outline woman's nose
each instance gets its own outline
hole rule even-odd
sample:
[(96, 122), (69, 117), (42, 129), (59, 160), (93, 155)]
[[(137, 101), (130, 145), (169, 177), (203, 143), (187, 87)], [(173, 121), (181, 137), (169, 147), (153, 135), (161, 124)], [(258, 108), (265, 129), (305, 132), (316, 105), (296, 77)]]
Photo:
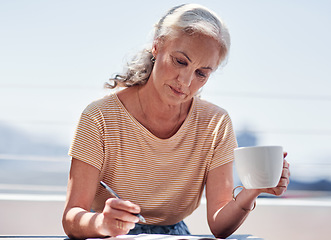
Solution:
[(189, 87), (191, 85), (193, 78), (193, 74), (191, 72), (187, 71), (181, 71), (178, 76), (178, 82), (183, 86)]

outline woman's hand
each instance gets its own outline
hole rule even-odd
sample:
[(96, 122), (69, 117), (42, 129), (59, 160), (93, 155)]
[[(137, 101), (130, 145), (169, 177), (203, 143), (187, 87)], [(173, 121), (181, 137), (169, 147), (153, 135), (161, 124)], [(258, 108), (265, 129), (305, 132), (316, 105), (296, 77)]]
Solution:
[(105, 206), (101, 215), (100, 231), (103, 235), (114, 236), (127, 234), (129, 231), (135, 227), (135, 223), (139, 222), (139, 218), (134, 215), (140, 212), (139, 206), (129, 201), (122, 200), (122, 199), (111, 198), (106, 201)]
[(282, 174), (279, 182), (277, 186), (273, 188), (271, 188), (263, 189), (262, 192), (267, 193), (278, 196), (282, 195), (287, 189), (288, 185), (290, 181), (289, 179), (290, 175), (289, 164), (285, 159), (286, 155), (287, 157), (287, 152), (284, 152), (284, 157)]
[(88, 164), (73, 158), (70, 171), (67, 192), (67, 199), (62, 221), (65, 232), (70, 238), (79, 239), (93, 238), (109, 236), (115, 236), (128, 233), (130, 229), (134, 228), (135, 223), (139, 221), (138, 217), (134, 215), (140, 212), (140, 207), (137, 205), (130, 202), (119, 199), (111, 198), (106, 201), (103, 212), (90, 212), (100, 179), (99, 180), (100, 173), (98, 169)]

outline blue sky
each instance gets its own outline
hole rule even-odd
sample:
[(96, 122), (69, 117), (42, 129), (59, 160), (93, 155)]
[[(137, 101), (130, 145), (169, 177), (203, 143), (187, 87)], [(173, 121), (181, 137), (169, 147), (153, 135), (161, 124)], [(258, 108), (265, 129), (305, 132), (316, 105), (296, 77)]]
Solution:
[[(225, 0), (194, 1), (208, 7), (219, 14), (230, 30), (232, 44), (228, 63), (214, 74), (205, 87), (202, 93), (203, 97), (226, 109), (232, 118), (235, 128), (238, 132), (245, 128), (257, 134), (260, 145), (282, 145), (289, 153), (288, 159), (292, 166), (292, 174), (304, 180), (330, 176), (331, 168), (331, 83), (330, 79), (331, 71), (331, 35), (328, 29), (331, 24), (330, 1), (301, 1)], [(104, 0), (92, 1), (36, 0), (22, 1), (16, 0), (7, 1), (1, 0), (0, 5), (0, 96), (1, 108), (0, 123), (4, 123), (43, 138), (47, 141), (69, 145), (80, 114), (88, 103), (107, 94), (103, 87), (104, 82), (115, 73), (120, 73), (127, 59), (151, 39), (151, 33), (154, 23), (171, 7), (183, 3), (183, 1), (154, 1), (150, 0), (132, 1), (118, 1)]]

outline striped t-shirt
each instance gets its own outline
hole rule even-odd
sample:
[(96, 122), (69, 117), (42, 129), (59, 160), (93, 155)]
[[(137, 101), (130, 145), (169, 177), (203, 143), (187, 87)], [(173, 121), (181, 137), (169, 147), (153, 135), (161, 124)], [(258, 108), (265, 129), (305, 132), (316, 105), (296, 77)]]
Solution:
[[(192, 103), (188, 116), (176, 134), (167, 139), (158, 138), (150, 132), (129, 113), (115, 94), (111, 94), (89, 105), (82, 114), (69, 152), (70, 156), (87, 163), (100, 170), (100, 179), (108, 185), (123, 198), (139, 205), (142, 210), (141, 214), (146, 218), (147, 224), (169, 225), (177, 223), (189, 215), (198, 207), (209, 171), (226, 163), (233, 161), (233, 150), (237, 145), (231, 121), (226, 111), (208, 102), (195, 97)], [(112, 196), (99, 185), (92, 206), (94, 211), (101, 212), (107, 199)]]

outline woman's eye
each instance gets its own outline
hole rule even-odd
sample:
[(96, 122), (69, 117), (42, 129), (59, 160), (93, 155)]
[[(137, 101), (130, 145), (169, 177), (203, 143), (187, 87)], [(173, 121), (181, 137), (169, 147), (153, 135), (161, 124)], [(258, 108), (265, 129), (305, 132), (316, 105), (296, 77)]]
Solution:
[(174, 64), (175, 62), (177, 65), (181, 65), (186, 66), (187, 64), (187, 62), (186, 61), (179, 58), (173, 57)]
[(181, 59), (176, 59), (177, 63), (181, 65), (185, 65), (186, 66), (187, 65), (186, 61), (180, 60)]
[(205, 74), (201, 71), (197, 70), (196, 73), (198, 76), (198, 77), (202, 78), (206, 78), (206, 74)]

